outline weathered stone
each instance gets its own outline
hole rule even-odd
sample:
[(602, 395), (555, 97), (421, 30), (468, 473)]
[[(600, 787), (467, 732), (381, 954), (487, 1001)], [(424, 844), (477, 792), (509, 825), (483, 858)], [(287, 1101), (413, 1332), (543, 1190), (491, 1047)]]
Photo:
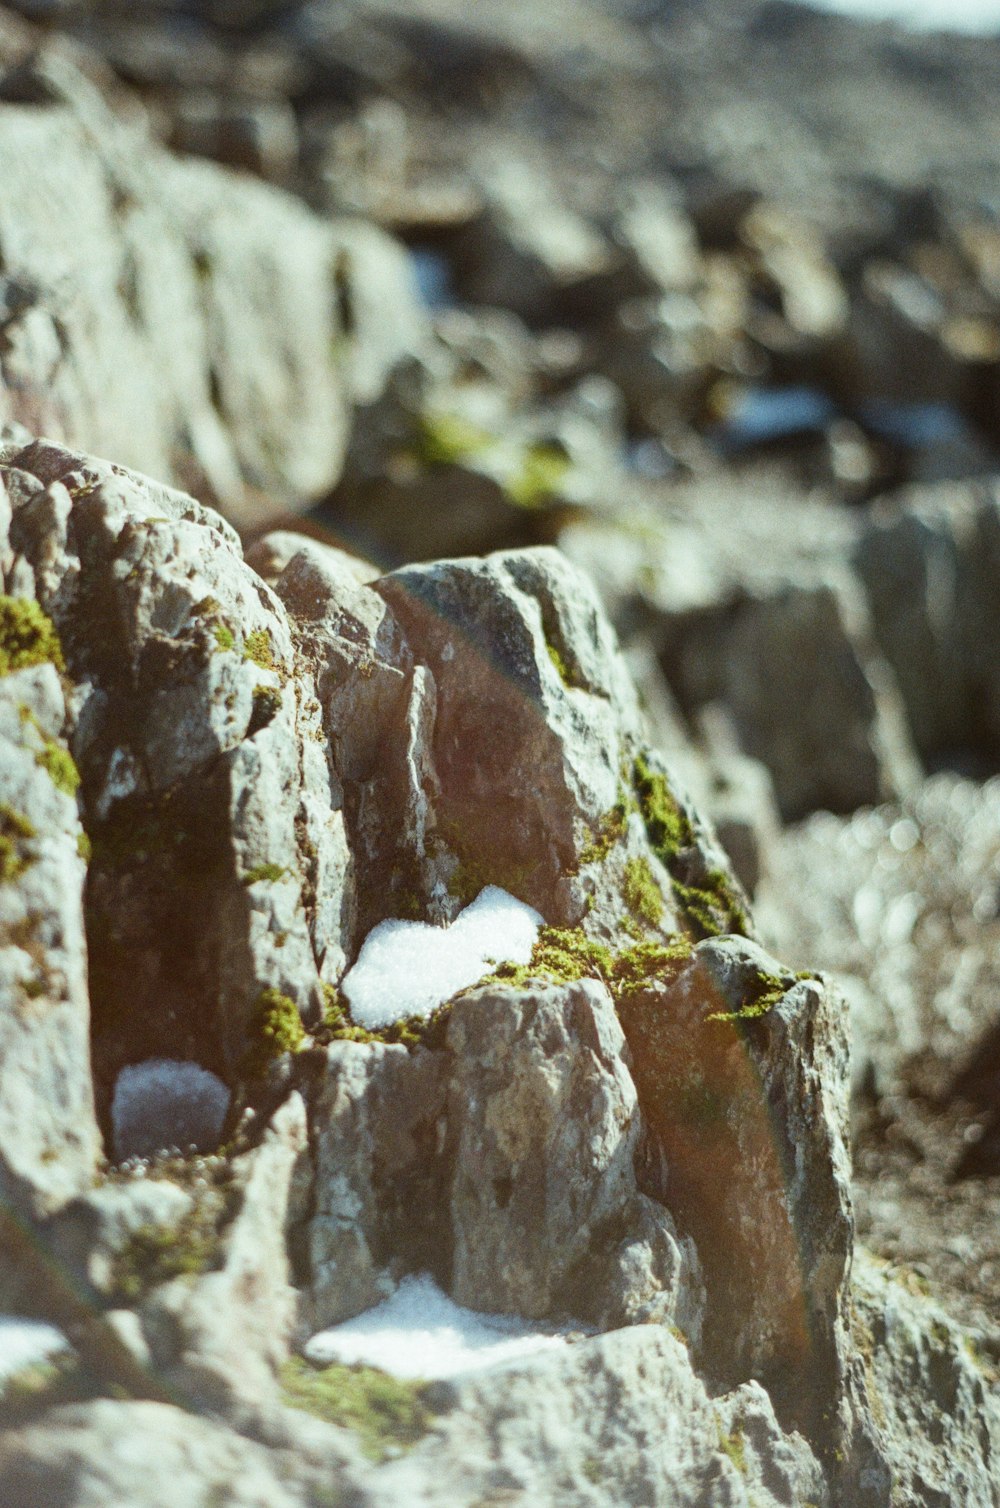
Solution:
[[(264, 990), (276, 991), (316, 1017), (321, 1009), (319, 966), (337, 977), (351, 920), (340, 791), (323, 749), (319, 710), (308, 676), (299, 680), (288, 620), (278, 599), (242, 561), (235, 533), (216, 515), (185, 497), (117, 467), (80, 457), (49, 444), (37, 444), (11, 454), (4, 473), (15, 506), (10, 536), (60, 627), (72, 679), (73, 747), (80, 764), (85, 821), (95, 849), (89, 872), (87, 925), (97, 1078), (105, 1097), (121, 1065), (151, 1057), (194, 1059), (230, 1078), (242, 1070)], [(323, 908), (310, 903), (313, 859), (326, 884)], [(322, 830), (324, 841), (310, 857), (310, 830)]]
[[(640, 1129), (637, 1098), (623, 1058), (624, 1040), (607, 993), (593, 981), (514, 994), (493, 990), (477, 991), (454, 1005), (447, 1036), (454, 1059), (450, 1082), (448, 1123), (454, 1162), (450, 1200), (454, 1245), (450, 1291), (470, 1308), (509, 1311), (535, 1319), (563, 1311), (588, 1321), (641, 1313), (644, 1304), (659, 1302), (661, 1314), (697, 1336), (700, 1325), (697, 1264), (692, 1251), (678, 1243), (669, 1219), (639, 1207), (633, 1166)], [(652, 1273), (659, 1261), (667, 1287), (657, 1292)], [(638, 1291), (629, 1291), (632, 1277), (639, 1277)]]
[(727, 695), (744, 749), (771, 769), (782, 814), (789, 821), (818, 806), (837, 811), (850, 810), (905, 790), (917, 773), (898, 697), (887, 667), (871, 649), (862, 604), (831, 585), (791, 587), (769, 599), (748, 604), (725, 643), (724, 675)]
[(296, 1169), (307, 1149), (307, 1122), (303, 1100), (294, 1092), (275, 1114), (257, 1148), (233, 1160), (230, 1199), (236, 1201), (237, 1210), (218, 1237), (218, 1251), (206, 1259), (216, 1268), (193, 1277), (182, 1275), (155, 1289), (142, 1305), (140, 1315), (154, 1365), (169, 1387), (201, 1406), (243, 1413), (257, 1409), (273, 1390), (273, 1372), (287, 1357), (296, 1322), (297, 1296), (292, 1284), (288, 1245), (291, 1224), (298, 1211), (292, 1206)]
[(314, 1330), (348, 1319), (385, 1297), (405, 1269), (428, 1268), (444, 1275), (450, 1261), (446, 1228), (444, 1141), (447, 1067), (439, 1054), (419, 1052), (412, 1056), (405, 1047), (341, 1042), (328, 1049), (325, 1070), (312, 1104), (314, 1204), (308, 1225), (308, 1258), (311, 1281), (309, 1323)]
[(898, 680), (916, 743), (924, 756), (935, 762), (967, 753), (993, 761), (1000, 746), (1000, 692), (995, 667), (1000, 628), (995, 589), (996, 563), (1000, 553), (1000, 504), (994, 489), (955, 486), (914, 492), (897, 503), (881, 505), (858, 544), (854, 559), (870, 598), (875, 631)]
[(625, 996), (619, 1006), (650, 1146), (642, 1185), (670, 1209), (681, 1231), (693, 1235), (704, 1269), (707, 1297), (704, 1356), (712, 1371), (735, 1382), (754, 1375), (767, 1385), (780, 1411), (812, 1434), (821, 1428), (821, 1417), (834, 1406), (841, 1386), (844, 1288), (852, 1238), (846, 1127), (847, 1043), (842, 1003), (833, 991), (793, 977), (748, 940), (732, 937), (702, 942), (674, 982), (641, 987)]
[[(89, 1063), (89, 1018), (83, 892), (86, 867), (81, 851), (82, 834), (76, 802), (76, 771), (63, 740), (67, 709), (54, 664), (28, 665), (0, 677), (0, 1045), (0, 1201), (17, 1213), (47, 1214), (90, 1185), (100, 1152)], [(16, 642), (13, 624), (5, 615), (0, 647), (6, 655)], [(25, 609), (31, 598), (3, 598), (12, 612)]]
[(656, 1508), (748, 1507), (791, 1508), (808, 1501), (825, 1508), (829, 1502), (821, 1469), (800, 1436), (782, 1434), (760, 1389), (747, 1388), (727, 1398), (710, 1400), (682, 1344), (659, 1326), (643, 1325), (577, 1343), (559, 1354), (435, 1388), (430, 1399), (443, 1408), (430, 1435), (407, 1455), (369, 1474), (361, 1501), (368, 1508), (389, 1508), (392, 1503), (446, 1501), (459, 1507), (505, 1497), (588, 1508), (638, 1501)]
[(62, 1501), (84, 1508), (100, 1508), (112, 1501), (142, 1503), (144, 1508), (205, 1508), (212, 1501), (252, 1508), (302, 1508), (310, 1499), (290, 1481), (290, 1461), (216, 1423), (169, 1404), (101, 1399), (53, 1411), (46, 1420), (0, 1436), (0, 1475), (8, 1508), (32, 1508), (39, 1503)]
[(555, 921), (561, 920), (554, 890), (562, 872), (575, 865), (599, 820), (617, 802), (622, 766), (641, 739), (641, 723), (634, 691), (619, 660), (614, 638), (587, 583), (553, 551), (538, 550), (404, 569), (384, 578), (377, 586), (403, 628), (413, 652), (428, 666), (438, 690), (431, 756), (441, 792), (434, 813), (439, 838), (474, 875), (513, 891)]
[(854, 1267), (852, 1323), (864, 1369), (865, 1386), (885, 1475), (892, 1477), (892, 1498), (903, 1508), (989, 1502), (998, 1490), (997, 1454), (1000, 1437), (1000, 1414), (994, 1365), (978, 1352), (975, 1335), (960, 1328), (945, 1311), (891, 1275), (859, 1248)]

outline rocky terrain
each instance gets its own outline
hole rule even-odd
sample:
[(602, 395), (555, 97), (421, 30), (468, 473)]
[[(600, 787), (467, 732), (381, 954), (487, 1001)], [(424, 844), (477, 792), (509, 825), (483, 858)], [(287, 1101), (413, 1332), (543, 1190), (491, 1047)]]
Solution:
[[(1000, 40), (905, 34), (774, 0), (578, 0), (472, 9), (449, 0), (20, 2), (0, 11), (0, 1496), (4, 1506), (532, 1508), (980, 1508), (1000, 1502), (1000, 207)], [(443, 1368), (431, 1312), (504, 1340), (504, 1360)]]

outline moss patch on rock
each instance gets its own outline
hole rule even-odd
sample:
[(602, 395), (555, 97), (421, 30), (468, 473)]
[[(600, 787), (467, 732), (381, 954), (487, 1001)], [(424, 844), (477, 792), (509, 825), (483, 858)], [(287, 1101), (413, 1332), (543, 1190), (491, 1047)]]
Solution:
[(52, 663), (60, 672), (66, 669), (59, 636), (52, 622), (34, 599), (0, 595), (0, 675), (5, 675), (15, 671), (44, 663)]
[(242, 882), (244, 886), (249, 887), (261, 881), (275, 883), (280, 881), (289, 873), (286, 867), (273, 863), (264, 863), (253, 868), (244, 875)]
[(709, 872), (701, 884), (683, 884), (677, 878), (672, 879), (673, 892), (689, 923), (699, 938), (728, 934), (746, 935), (749, 930), (749, 920), (731, 882), (720, 868)]
[(534, 444), (526, 450), (521, 467), (506, 483), (507, 494), (515, 505), (524, 509), (533, 509), (541, 507), (557, 495), (571, 466), (570, 460), (560, 447), (549, 444)]
[(280, 1380), (284, 1400), (289, 1405), (309, 1412), (332, 1424), (352, 1430), (357, 1436), (363, 1453), (373, 1462), (382, 1462), (391, 1455), (415, 1445), (429, 1430), (432, 1415), (423, 1400), (425, 1384), (413, 1381), (401, 1381), (373, 1368), (336, 1365), (316, 1369), (302, 1358), (294, 1357), (281, 1369)]
[(18, 879), (34, 861), (33, 856), (24, 852), (24, 845), (37, 837), (36, 829), (26, 815), (20, 812), (6, 802), (0, 802), (0, 883), (10, 883)]
[(351, 1018), (349, 1007), (334, 986), (323, 985), (325, 1002), (323, 1024), (315, 1034), (315, 1041), (321, 1046), (337, 1041), (398, 1044), (413, 1048), (419, 1045), (437, 1046), (442, 1044), (452, 1002), (446, 1002), (428, 1016), (408, 1016), (375, 1031), (356, 1025)]
[(639, 755), (634, 762), (632, 770), (633, 785), (650, 844), (657, 856), (668, 868), (682, 850), (694, 844), (694, 835), (690, 822), (671, 792), (665, 775), (653, 769), (645, 755)]
[(111, 1285), (114, 1296), (127, 1303), (135, 1303), (154, 1287), (180, 1276), (193, 1277), (212, 1267), (217, 1259), (219, 1241), (215, 1224), (195, 1211), (176, 1228), (145, 1224), (134, 1231), (114, 1261)]
[(251, 1030), (251, 1042), (239, 1066), (243, 1074), (250, 1077), (263, 1077), (271, 1063), (284, 1054), (297, 1052), (306, 1044), (306, 1035), (297, 1006), (292, 999), (275, 988), (267, 988), (260, 994)]
[(654, 927), (662, 920), (664, 908), (663, 898), (650, 864), (644, 857), (630, 859), (626, 865), (622, 888), (622, 894), (631, 912), (637, 917)]
[(481, 454), (496, 443), (491, 433), (458, 415), (445, 413), (426, 413), (420, 420), (415, 446), (416, 459), (426, 466), (443, 465), (458, 465)]
[(270, 670), (275, 670), (274, 652), (269, 631), (265, 629), (259, 629), (248, 634), (244, 643), (243, 658), (257, 665), (259, 669)]
[(68, 749), (60, 742), (46, 733), (30, 707), (23, 705), (18, 709), (21, 722), (33, 728), (41, 742), (41, 748), (34, 751), (35, 764), (46, 771), (56, 788), (71, 798), (75, 797), (81, 783), (80, 773)]

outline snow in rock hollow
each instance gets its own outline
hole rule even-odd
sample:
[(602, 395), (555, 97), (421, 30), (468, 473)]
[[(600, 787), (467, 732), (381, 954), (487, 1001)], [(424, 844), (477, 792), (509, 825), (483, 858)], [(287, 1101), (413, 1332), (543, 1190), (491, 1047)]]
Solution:
[(515, 1316), (477, 1313), (453, 1303), (427, 1274), (405, 1278), (392, 1298), (352, 1320), (313, 1336), (304, 1348), (307, 1359), (320, 1364), (370, 1365), (402, 1379), (438, 1380), (514, 1363), (544, 1351), (557, 1350), (569, 1344), (569, 1332), (547, 1330)]
[(41, 1365), (68, 1348), (68, 1341), (59, 1330), (48, 1324), (12, 1316), (0, 1316), (0, 1393), (8, 1379), (30, 1367)]
[(343, 981), (342, 988), (355, 1023), (369, 1030), (379, 1030), (406, 1016), (427, 1017), (457, 991), (474, 984), (499, 962), (528, 963), (543, 920), (539, 913), (496, 886), (489, 886), (445, 929), (418, 922), (391, 920), (378, 924), (367, 937), (356, 962)]
[(191, 1146), (205, 1154), (217, 1149), (230, 1100), (229, 1090), (217, 1076), (192, 1062), (154, 1058), (124, 1068), (116, 1079), (111, 1108), (115, 1160), (149, 1157), (166, 1150), (186, 1151)]

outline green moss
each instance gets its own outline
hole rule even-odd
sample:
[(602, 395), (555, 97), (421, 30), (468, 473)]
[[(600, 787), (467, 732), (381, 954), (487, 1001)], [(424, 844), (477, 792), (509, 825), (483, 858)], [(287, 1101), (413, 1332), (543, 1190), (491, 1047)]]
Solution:
[(353, 1041), (363, 1043), (379, 1042), (402, 1045), (413, 1048), (419, 1045), (437, 1046), (441, 1043), (451, 1007), (449, 1002), (439, 1007), (427, 1017), (417, 1016), (406, 1017), (376, 1031), (358, 1026), (352, 1020), (348, 1007), (334, 986), (325, 983), (323, 989), (325, 1000), (323, 1025), (315, 1035), (318, 1043), (325, 1045), (334, 1041)]
[(26, 998), (30, 1000), (39, 999), (46, 991), (47, 985), (44, 979), (36, 977), (22, 982), (21, 987)]
[(612, 991), (617, 1001), (642, 993), (652, 984), (666, 982), (672, 979), (686, 966), (692, 955), (692, 944), (688, 938), (678, 935), (667, 942), (645, 941), (623, 952), (615, 959), (611, 979)]
[(92, 845), (91, 840), (86, 832), (82, 831), (77, 835), (77, 852), (79, 856), (84, 862), (89, 864), (92, 857)]
[(52, 663), (60, 671), (65, 671), (65, 662), (59, 637), (52, 622), (33, 599), (0, 595), (0, 676), (43, 663)]
[(398, 1380), (372, 1368), (333, 1365), (318, 1370), (296, 1356), (283, 1367), (280, 1378), (283, 1395), (289, 1405), (309, 1412), (331, 1423), (354, 1431), (364, 1454), (376, 1463), (417, 1443), (430, 1427), (431, 1414), (422, 1399), (424, 1385), (418, 1382)]
[(57, 740), (48, 735), (30, 707), (21, 704), (19, 714), (22, 723), (32, 727), (41, 741), (42, 747), (34, 752), (35, 764), (45, 770), (58, 790), (71, 797), (75, 797), (81, 783), (79, 771), (69, 751)]
[(581, 866), (602, 861), (607, 855), (624, 837), (627, 830), (629, 814), (638, 809), (637, 805), (623, 785), (619, 789), (618, 802), (600, 818), (597, 828), (591, 840), (584, 846), (580, 856)]
[(23, 845), (37, 836), (34, 826), (26, 816), (5, 802), (0, 802), (0, 883), (9, 883), (18, 879), (34, 861), (33, 856), (24, 853)]
[(416, 458), (426, 465), (456, 465), (479, 455), (495, 443), (495, 436), (458, 415), (445, 413), (428, 413), (421, 417), (416, 442)]
[(283, 879), (288, 873), (287, 868), (273, 863), (265, 863), (255, 867), (243, 876), (242, 882), (244, 886), (249, 887), (259, 882), (263, 881), (276, 883)]
[(727, 1435), (720, 1428), (719, 1435), (719, 1441), (720, 1449), (724, 1452), (740, 1474), (745, 1476), (747, 1468), (744, 1437), (742, 1431), (738, 1429), (731, 1434)]
[(554, 645), (548, 642), (546, 646), (550, 658), (563, 684), (567, 689), (571, 689), (573, 685), (568, 668), (562, 655)]
[(231, 628), (224, 621), (214, 624), (212, 631), (219, 650), (223, 652), (232, 651), (235, 647), (235, 637)]
[(274, 988), (263, 990), (258, 1000), (256, 1015), (251, 1031), (252, 1043), (241, 1064), (242, 1072), (251, 1077), (263, 1075), (272, 1061), (285, 1054), (298, 1052), (305, 1042), (305, 1033), (297, 1007), (292, 999)]
[(171, 1228), (157, 1225), (143, 1225), (133, 1232), (114, 1260), (111, 1281), (113, 1296), (128, 1303), (134, 1303), (155, 1286), (181, 1276), (195, 1276), (212, 1267), (218, 1252), (218, 1237), (213, 1223), (193, 1211), (179, 1226)]
[(38, 766), (44, 769), (58, 790), (71, 797), (75, 797), (81, 782), (79, 771), (69, 751), (55, 740), (45, 736), (43, 749), (35, 754), (35, 761)]
[(766, 1014), (779, 1003), (793, 983), (791, 977), (784, 978), (763, 972), (758, 972), (744, 1002), (739, 1009), (728, 1012), (713, 1012), (704, 1019), (711, 1021), (727, 1021), (731, 1022), (758, 1019)]
[(687, 921), (700, 937), (733, 934), (748, 935), (749, 921), (730, 881), (722, 870), (717, 869), (709, 872), (704, 883), (697, 886), (683, 884), (675, 878), (672, 882), (673, 891)]
[(571, 465), (564, 451), (557, 446), (538, 444), (527, 448), (521, 470), (507, 481), (506, 490), (512, 502), (519, 507), (526, 509), (540, 508), (559, 492)]
[(639, 856), (626, 864), (622, 890), (623, 896), (632, 913), (655, 927), (662, 919), (664, 908), (663, 898), (648, 860)]
[[(524, 899), (534, 875), (535, 865), (510, 862), (503, 864), (494, 854), (488, 862), (476, 859), (464, 858), (459, 860), (448, 881), (448, 894), (461, 901), (463, 907), (472, 903), (486, 886), (497, 885), (516, 897)], [(415, 914), (417, 918), (424, 913), (421, 905)]]
[(679, 853), (693, 843), (694, 837), (690, 822), (671, 793), (666, 777), (652, 768), (644, 755), (640, 755), (634, 762), (632, 773), (633, 783), (649, 841), (657, 855), (668, 868)]
[(608, 947), (591, 939), (580, 928), (560, 930), (545, 926), (540, 932), (528, 965), (503, 963), (480, 983), (485, 984), (499, 983), (519, 988), (539, 979), (565, 983), (591, 977), (610, 982), (614, 964), (614, 955)]
[(266, 628), (254, 631), (247, 635), (243, 650), (243, 658), (255, 664), (260, 668), (266, 670), (275, 670), (275, 665), (273, 649), (270, 634)]

